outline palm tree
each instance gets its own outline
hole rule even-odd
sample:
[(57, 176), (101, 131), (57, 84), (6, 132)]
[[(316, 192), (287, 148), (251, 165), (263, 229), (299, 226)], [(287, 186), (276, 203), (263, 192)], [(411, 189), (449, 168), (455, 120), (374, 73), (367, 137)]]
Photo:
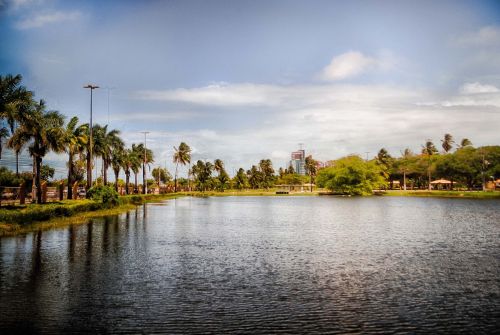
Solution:
[(469, 146), (472, 146), (472, 142), (467, 138), (465, 138), (461, 140), (459, 147), (462, 148)]
[(272, 180), (274, 174), (274, 170), (270, 159), (263, 159), (259, 162), (259, 166), (261, 173), (262, 171), (262, 180), (263, 186), (267, 189), (271, 186)]
[(401, 170), (403, 173), (403, 190), (405, 191), (407, 190), (406, 181), (406, 174), (408, 170), (408, 160), (413, 156), (413, 152), (408, 148), (407, 148), (403, 151), (401, 159), (402, 164), (401, 165)]
[(191, 159), (191, 148), (186, 143), (182, 142), (181, 142), (178, 148), (174, 147), (174, 151), (173, 162), (176, 163), (175, 175), (174, 182), (174, 191), (177, 192), (177, 185), (178, 165), (180, 164), (185, 165), (190, 163)]
[[(19, 75), (14, 76), (10, 75), (2, 76), (0, 74), (0, 121), (6, 120), (9, 128), (2, 126), (0, 128), (0, 159), (2, 152), (2, 143), (4, 138), (8, 137), (10, 127), (10, 133), (14, 133), (15, 126), (17, 119), (20, 106), (30, 104), (32, 99), (32, 92), (27, 90), (24, 86), (20, 85), (23, 77)], [(16, 151), (16, 172), (18, 169), (18, 153)]]
[(30, 155), (34, 158), (35, 168), (35, 184), (37, 191), (37, 203), (42, 203), (41, 182), (41, 178), (40, 174), (43, 157), (51, 150), (55, 152), (62, 152), (64, 149), (64, 132), (63, 130), (64, 118), (58, 111), (46, 111), (45, 102), (41, 99), (39, 103), (33, 103), (32, 108), (26, 109), (20, 109), (18, 117), (20, 124), (13, 134), (8, 144), (10, 148), (15, 143), (31, 143), (29, 147)]
[(75, 172), (74, 157), (77, 153), (82, 154), (86, 146), (88, 140), (87, 133), (88, 129), (88, 125), (85, 124), (78, 126), (79, 117), (73, 117), (66, 126), (64, 133), (64, 141), (68, 155), (68, 175), (67, 180), (68, 184), (67, 193), (67, 199), (72, 199), (73, 197), (72, 190), (73, 182), (73, 177)]
[(114, 147), (111, 153), (111, 159), (110, 163), (114, 173), (115, 179), (115, 189), (118, 193), (118, 182), (120, 169), (122, 168), (125, 157), (125, 150), (122, 142), (122, 144), (123, 145)]
[(120, 131), (115, 129), (108, 132), (108, 125), (102, 126), (96, 124), (93, 129), (94, 139), (94, 149), (93, 151), (94, 155), (102, 157), (103, 169), (102, 173), (103, 177), (103, 184), (107, 186), (107, 171), (112, 161), (112, 154), (115, 148), (122, 148), (124, 144), (122, 139), (119, 137)]
[(306, 157), (305, 162), (305, 168), (306, 172), (310, 177), (310, 192), (313, 192), (313, 177), (316, 175), (317, 171), (317, 161), (314, 160), (311, 155), (310, 155)]
[[(126, 190), (126, 194), (129, 194), (129, 190), (130, 176), (131, 171), (138, 171), (138, 167), (140, 166), (140, 162), (138, 158), (134, 149), (135, 144), (133, 144), (131, 149), (125, 149), (123, 153), (122, 160), (122, 167), (124, 170), (126, 176), (125, 185)], [(136, 176), (136, 180), (135, 189), (137, 189), (137, 174)]]
[(427, 167), (428, 173), (428, 189), (430, 192), (431, 188), (431, 157), (434, 155), (438, 153), (438, 151), (435, 146), (431, 140), (427, 140), (425, 144), (425, 145), (422, 146), (422, 154), (428, 157), (428, 169)]
[(451, 134), (445, 134), (443, 140), (441, 140), (442, 144), (442, 147), (445, 153), (447, 153), (453, 148), (453, 144), (455, 143)]
[(153, 162), (153, 152), (149, 149), (145, 149), (144, 144), (142, 143), (137, 145), (133, 144), (132, 149), (137, 160), (132, 167), (132, 171), (134, 172), (135, 178), (135, 193), (138, 189), (137, 177), (142, 163), (143, 177), (143, 184), (142, 192), (145, 193), (145, 186), (147, 181), (145, 179), (145, 171), (146, 165)]

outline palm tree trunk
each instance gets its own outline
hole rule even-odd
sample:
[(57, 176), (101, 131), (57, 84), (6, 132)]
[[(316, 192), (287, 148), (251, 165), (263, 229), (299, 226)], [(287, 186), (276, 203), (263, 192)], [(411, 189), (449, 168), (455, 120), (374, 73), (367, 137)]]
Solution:
[(407, 171), (403, 170), (403, 189), (404, 191), (408, 190), (406, 188), (406, 172)]
[(114, 169), (115, 179), (115, 189), (118, 193), (118, 181), (119, 173), (119, 169)]
[(177, 180), (178, 166), (178, 162), (177, 162), (175, 171), (174, 186), (174, 192), (177, 192)]
[(147, 180), (146, 182), (146, 177), (145, 162), (143, 162), (143, 182), (142, 193), (145, 194), (146, 192), (146, 186)]
[(89, 151), (88, 150), (86, 159), (87, 163), (87, 190), (91, 188), (92, 186), (92, 170), (91, 159)]
[(130, 175), (130, 171), (125, 171), (126, 177), (125, 183), (126, 191), (127, 196), (129, 193), (129, 183)]
[(37, 156), (36, 159), (36, 186), (37, 190), (36, 194), (37, 198), (37, 203), (40, 204), (42, 203), (42, 199), (41, 180), (41, 168), (42, 158)]
[(32, 171), (33, 178), (32, 179), (32, 203), (35, 202), (36, 192), (36, 160), (35, 156), (33, 156)]
[(108, 182), (107, 181), (107, 173), (108, 167), (107, 160), (103, 158), (103, 185), (107, 186)]
[(69, 154), (68, 169), (68, 175), (67, 179), (68, 185), (67, 195), (67, 199), (72, 199), (72, 181), (73, 163), (73, 154), (71, 153)]
[(19, 151), (16, 150), (15, 155), (16, 153), (16, 177), (19, 177)]
[(134, 189), (134, 193), (138, 192), (138, 173), (136, 172), (134, 172), (135, 183), (134, 186), (135, 184)]

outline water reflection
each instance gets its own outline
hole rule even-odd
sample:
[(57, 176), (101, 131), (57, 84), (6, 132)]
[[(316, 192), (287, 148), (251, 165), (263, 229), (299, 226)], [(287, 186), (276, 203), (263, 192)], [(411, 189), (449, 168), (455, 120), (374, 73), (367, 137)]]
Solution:
[(93, 333), (120, 332), (153, 332), (172, 333), (201, 332), (263, 333), (429, 332), (490, 332), (496, 329), (500, 304), (500, 218), (497, 201), (378, 198), (364, 199), (314, 198), (278, 198), (182, 198), (162, 204), (144, 205), (122, 215), (93, 220), (88, 224), (0, 239), (0, 332), (48, 333), (78, 331)]

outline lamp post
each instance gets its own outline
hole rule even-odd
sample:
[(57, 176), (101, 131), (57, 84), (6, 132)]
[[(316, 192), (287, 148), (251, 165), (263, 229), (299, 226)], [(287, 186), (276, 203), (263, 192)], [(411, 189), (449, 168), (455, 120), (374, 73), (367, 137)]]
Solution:
[(144, 185), (143, 190), (143, 194), (147, 194), (147, 189), (146, 170), (147, 153), (146, 142), (147, 138), (147, 134), (151, 132), (145, 131), (142, 132), (144, 135), (144, 151), (143, 170), (143, 183)]
[(90, 89), (90, 119), (89, 128), (90, 134), (88, 151), (87, 156), (87, 190), (91, 188), (92, 186), (92, 166), (93, 136), (92, 116), (93, 98), (93, 90), (99, 88), (99, 86), (90, 84), (87, 84), (87, 85), (83, 87), (86, 88)]

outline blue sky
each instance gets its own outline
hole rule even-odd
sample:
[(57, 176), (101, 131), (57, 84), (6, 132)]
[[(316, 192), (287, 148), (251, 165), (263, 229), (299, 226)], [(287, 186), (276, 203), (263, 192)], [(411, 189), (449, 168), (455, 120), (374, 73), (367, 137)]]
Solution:
[[(25, 85), (46, 101), (49, 107), (70, 116), (77, 115), (86, 123), (89, 111), (89, 93), (81, 87), (88, 82), (104, 88), (95, 92), (95, 122), (108, 123), (108, 92), (104, 87), (113, 87), (109, 94), (109, 122), (111, 127), (120, 129), (127, 144), (142, 141), (141, 131), (151, 131), (147, 143), (154, 151), (158, 163), (173, 170), (171, 159), (174, 145), (184, 140), (194, 148), (194, 159), (224, 159), (230, 173), (240, 166), (248, 168), (263, 158), (271, 158), (276, 167), (285, 166), (291, 152), (302, 142), (306, 150), (322, 161), (353, 153), (374, 155), (383, 146), (396, 156), (406, 147), (418, 151), (428, 137), (438, 144), (444, 133), (449, 132), (458, 139), (469, 137), (475, 145), (500, 144), (500, 1), (112, 1), (0, 0), (0, 73), (22, 73)], [(62, 172), (65, 157), (52, 155), (47, 159)]]

